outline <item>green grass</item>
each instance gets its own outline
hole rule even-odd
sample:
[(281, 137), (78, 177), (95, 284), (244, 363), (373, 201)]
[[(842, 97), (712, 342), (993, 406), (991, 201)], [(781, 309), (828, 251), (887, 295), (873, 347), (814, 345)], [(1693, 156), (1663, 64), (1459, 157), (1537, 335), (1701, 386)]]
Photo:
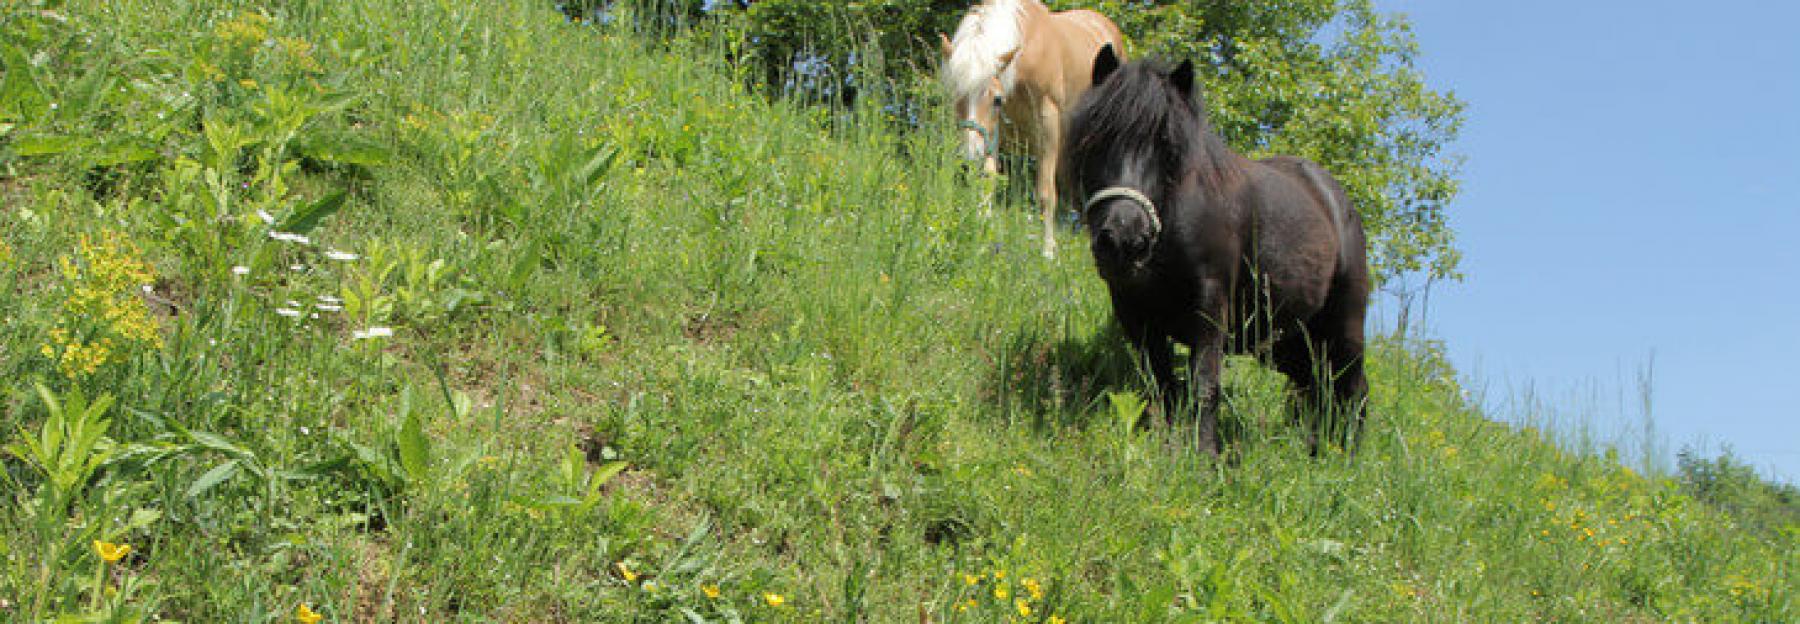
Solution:
[[(1113, 329), (1103, 288), (1073, 232), (1055, 263), (1038, 258), (1031, 211), (954, 162), (949, 130), (895, 134), (874, 110), (826, 111), (746, 94), (710, 34), (652, 44), (624, 32), (566, 24), (544, 3), (346, 1), (326, 3), (75, 2), (46, 12), (35, 5), (0, 9), (6, 76), (0, 83), (0, 372), (6, 454), (0, 462), (0, 620), (45, 621), (60, 615), (209, 622), (291, 620), (302, 603), (333, 621), (1084, 621), (1795, 621), (1800, 529), (1746, 530), (1662, 480), (1485, 419), (1465, 402), (1437, 344), (1386, 337), (1373, 348), (1371, 426), (1359, 458), (1310, 459), (1283, 417), (1280, 379), (1248, 362), (1231, 363), (1226, 419), (1238, 436), (1233, 461), (1218, 465), (1194, 448), (1187, 429), (1134, 429), (1143, 381)], [(62, 366), (55, 330), (112, 344), (91, 371)], [(150, 298), (105, 278), (136, 258), (156, 275)], [(310, 237), (310, 247), (273, 239), (259, 212)], [(131, 313), (91, 310), (148, 310), (157, 340), (131, 339)], [(133, 547), (110, 567), (95, 555), (95, 539)], [(355, 338), (369, 327), (392, 328), (393, 337)]]

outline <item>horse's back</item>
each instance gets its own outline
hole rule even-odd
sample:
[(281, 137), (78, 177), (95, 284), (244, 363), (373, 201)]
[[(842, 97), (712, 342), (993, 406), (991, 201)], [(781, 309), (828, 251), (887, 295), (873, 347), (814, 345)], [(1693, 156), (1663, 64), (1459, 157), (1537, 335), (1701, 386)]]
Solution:
[(1091, 85), (1093, 61), (1101, 47), (1111, 44), (1116, 53), (1123, 54), (1123, 37), (1117, 26), (1102, 14), (1084, 8), (1052, 13), (1041, 31), (1032, 33), (1023, 52), (1039, 74), (1059, 76), (1067, 91), (1064, 105), (1072, 106), (1076, 98)]
[(1280, 173), (1291, 183), (1303, 191), (1309, 200), (1305, 206), (1328, 221), (1340, 244), (1348, 251), (1355, 250), (1360, 257), (1364, 241), (1360, 217), (1351, 202), (1345, 189), (1324, 167), (1308, 159), (1292, 156), (1273, 156), (1257, 160), (1258, 164)]
[(1366, 290), (1356, 284), (1366, 283), (1366, 256), (1361, 222), (1342, 186), (1320, 165), (1300, 157), (1276, 156), (1255, 161), (1247, 171), (1256, 226), (1250, 245), (1257, 250), (1259, 271), (1294, 299), (1290, 303), (1301, 309), (1319, 309), (1343, 289)]
[[(1089, 9), (1074, 9), (1052, 13), (1052, 20), (1061, 24), (1066, 28), (1071, 28), (1088, 35), (1091, 41), (1097, 42), (1091, 46), (1096, 53), (1099, 47), (1107, 43), (1114, 44), (1116, 54), (1124, 55), (1122, 32), (1114, 22), (1102, 14)], [(1092, 60), (1091, 55), (1088, 60)]]

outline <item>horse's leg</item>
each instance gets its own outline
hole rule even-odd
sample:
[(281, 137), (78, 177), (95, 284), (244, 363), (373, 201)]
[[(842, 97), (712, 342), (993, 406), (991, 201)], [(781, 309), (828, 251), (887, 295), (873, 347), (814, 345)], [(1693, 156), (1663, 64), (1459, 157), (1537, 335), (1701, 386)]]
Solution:
[(1335, 408), (1344, 418), (1342, 434), (1343, 443), (1347, 453), (1354, 457), (1362, 441), (1364, 423), (1366, 419), (1368, 386), (1364, 371), (1362, 347), (1359, 339), (1353, 350), (1345, 346), (1334, 351), (1333, 368), (1339, 372), (1333, 386)]
[(1285, 333), (1275, 347), (1275, 366), (1294, 383), (1294, 422), (1303, 426), (1311, 454), (1318, 457), (1321, 439), (1337, 445), (1353, 457), (1360, 442), (1360, 431), (1366, 415), (1367, 382), (1364, 371), (1363, 315), (1359, 309), (1350, 309), (1333, 300), (1310, 321)]
[(1272, 348), (1272, 363), (1278, 372), (1288, 378), (1291, 388), (1287, 407), (1292, 425), (1301, 431), (1310, 454), (1316, 457), (1319, 451), (1319, 433), (1325, 418), (1320, 412), (1322, 404), (1318, 382), (1322, 364), (1309, 339), (1307, 331), (1302, 327), (1294, 327), (1283, 333)]
[[(1147, 361), (1154, 385), (1153, 392), (1160, 398), (1165, 422), (1173, 426), (1175, 417), (1182, 406), (1182, 398), (1185, 393), (1173, 373), (1173, 345), (1167, 337), (1153, 332), (1149, 324), (1133, 315), (1119, 314), (1119, 319), (1128, 339), (1138, 353)], [(1123, 310), (1115, 304), (1115, 310)]]
[(1056, 179), (1060, 152), (1062, 116), (1059, 106), (1047, 98), (1039, 105), (1037, 112), (1040, 138), (1039, 160), (1037, 175), (1037, 198), (1041, 208), (1043, 224), (1043, 254), (1045, 258), (1054, 258), (1057, 248), (1055, 223), (1057, 211)]
[(1188, 381), (1191, 399), (1199, 408), (1199, 444), (1215, 456), (1221, 453), (1223, 441), (1219, 432), (1218, 413), (1221, 391), (1224, 352), (1229, 335), (1228, 318), (1230, 288), (1220, 279), (1203, 279), (1201, 284), (1200, 311), (1192, 334)]
[(1201, 447), (1216, 456), (1222, 452), (1222, 439), (1219, 432), (1218, 409), (1220, 400), (1223, 362), (1226, 332), (1209, 321), (1201, 331), (1190, 356), (1189, 369), (1190, 400), (1199, 407), (1198, 437)]
[(1325, 326), (1318, 329), (1328, 337), (1323, 346), (1331, 376), (1331, 424), (1337, 428), (1332, 433), (1333, 441), (1341, 444), (1347, 453), (1353, 456), (1360, 445), (1366, 412), (1368, 386), (1364, 369), (1363, 311), (1360, 305), (1350, 304), (1356, 307), (1352, 309), (1328, 305), (1328, 311), (1335, 313), (1323, 319)]

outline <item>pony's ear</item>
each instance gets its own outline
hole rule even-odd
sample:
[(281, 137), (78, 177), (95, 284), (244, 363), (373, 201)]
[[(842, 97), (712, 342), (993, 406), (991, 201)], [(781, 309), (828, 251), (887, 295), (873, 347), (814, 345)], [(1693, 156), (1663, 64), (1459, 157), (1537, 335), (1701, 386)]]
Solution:
[(950, 57), (953, 51), (953, 47), (949, 38), (944, 33), (940, 32), (938, 34), (940, 41), (942, 55), (946, 58)]
[(1092, 74), (1092, 85), (1097, 86), (1103, 83), (1120, 65), (1120, 61), (1113, 48), (1112, 43), (1107, 43), (1100, 48), (1094, 60)]
[(1021, 48), (1015, 47), (1000, 56), (998, 60), (1001, 68), (1009, 67)]
[(1194, 83), (1194, 68), (1191, 60), (1184, 60), (1169, 74), (1169, 80), (1178, 91), (1184, 99), (1192, 99)]

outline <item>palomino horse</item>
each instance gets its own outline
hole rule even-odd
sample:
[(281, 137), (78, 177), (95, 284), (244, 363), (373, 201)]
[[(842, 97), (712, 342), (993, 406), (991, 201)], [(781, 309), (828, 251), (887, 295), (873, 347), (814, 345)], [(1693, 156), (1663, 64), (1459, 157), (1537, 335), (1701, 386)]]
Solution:
[[(1210, 452), (1220, 450), (1216, 414), (1223, 355), (1227, 350), (1260, 354), (1295, 385), (1294, 419), (1314, 419), (1306, 434), (1315, 455), (1321, 433), (1352, 450), (1365, 413), (1364, 320), (1370, 286), (1364, 228), (1344, 189), (1319, 164), (1284, 155), (1252, 161), (1231, 151), (1209, 126), (1189, 61), (1171, 70), (1151, 62), (1122, 63), (1104, 47), (1093, 64), (1094, 85), (1071, 115), (1062, 176), (1081, 195), (1097, 268), (1110, 289), (1114, 311), (1128, 337), (1147, 358), (1164, 397), (1166, 418), (1190, 401), (1200, 404), (1199, 439)], [(1188, 392), (1182, 392), (1172, 372), (1172, 340), (1190, 346)]]
[(1091, 82), (1093, 61), (1099, 48), (1110, 44), (1115, 51), (1123, 49), (1121, 35), (1114, 22), (1090, 10), (1074, 10), (1054, 13), (1038, 0), (985, 0), (963, 18), (952, 39), (940, 34), (944, 58), (940, 77), (951, 94), (963, 136), (965, 153), (970, 160), (980, 160), (989, 173), (998, 173), (997, 153), (1001, 142), (1023, 141), (1033, 146), (1038, 162), (1036, 193), (1043, 215), (1043, 254), (1054, 257), (1058, 159), (1065, 117)]

